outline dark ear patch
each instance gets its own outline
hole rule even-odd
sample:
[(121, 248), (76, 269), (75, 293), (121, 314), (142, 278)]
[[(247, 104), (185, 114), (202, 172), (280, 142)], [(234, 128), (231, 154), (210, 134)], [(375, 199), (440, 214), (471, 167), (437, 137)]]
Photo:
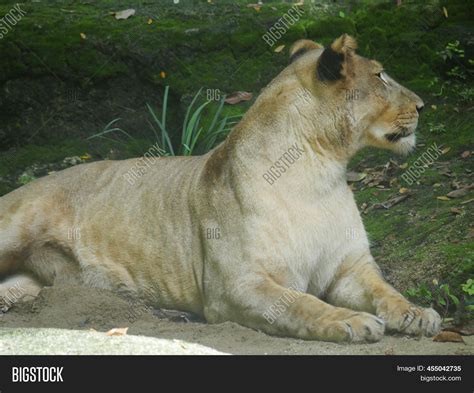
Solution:
[(300, 48), (291, 55), (289, 61), (290, 64), (300, 57), (309, 50), (307, 49), (309, 48)]
[(318, 60), (317, 69), (317, 76), (320, 81), (334, 81), (342, 78), (342, 72), (343, 64), (345, 56), (343, 53), (339, 53), (335, 51), (330, 47), (326, 47)]
[(297, 41), (291, 46), (291, 47), (289, 51), (290, 60), (290, 64), (291, 63), (300, 57), (307, 52), (314, 49), (319, 49), (323, 47), (319, 44), (311, 40), (307, 39), (302, 39)]

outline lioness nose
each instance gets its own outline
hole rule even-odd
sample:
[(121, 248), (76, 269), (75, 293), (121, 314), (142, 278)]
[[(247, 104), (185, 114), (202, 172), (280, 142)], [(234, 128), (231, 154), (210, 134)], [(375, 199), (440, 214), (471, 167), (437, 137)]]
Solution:
[(417, 104), (416, 107), (417, 112), (420, 113), (421, 113), (422, 109), (423, 111), (424, 105), (425, 104)]

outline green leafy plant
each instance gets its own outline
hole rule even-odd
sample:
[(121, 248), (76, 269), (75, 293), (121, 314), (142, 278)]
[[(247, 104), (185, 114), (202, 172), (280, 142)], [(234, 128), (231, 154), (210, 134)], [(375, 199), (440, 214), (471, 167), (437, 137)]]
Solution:
[(405, 291), (405, 295), (410, 298), (421, 300), (424, 300), (427, 304), (432, 303), (433, 299), (433, 296), (431, 291), (424, 282), (416, 288), (411, 288)]
[(439, 53), (444, 60), (446, 60), (451, 59), (455, 57), (464, 58), (465, 53), (463, 49), (460, 47), (460, 43), (457, 39), (456, 41), (448, 43), (443, 50), (439, 52)]
[(464, 80), (467, 78), (466, 73), (458, 66), (456, 66), (447, 71), (447, 75), (453, 78), (456, 78)]
[(101, 132), (98, 133), (93, 135), (86, 139), (100, 138), (108, 140), (114, 142), (118, 143), (125, 144), (123, 141), (111, 138), (107, 136), (105, 136), (109, 134), (120, 133), (133, 140), (132, 136), (122, 129), (114, 126), (117, 122), (121, 120), (121, 118), (116, 118), (108, 123)]
[(425, 305), (430, 305), (439, 311), (445, 319), (451, 310), (455, 316), (455, 319), (460, 320), (469, 318), (469, 314), (474, 310), (474, 279), (468, 279), (456, 292), (452, 290), (448, 284), (439, 284), (437, 280), (433, 280), (431, 284), (421, 283), (418, 287), (409, 289), (405, 291), (405, 295), (410, 299)]
[[(215, 144), (217, 139), (224, 134), (230, 131), (231, 126), (237, 123), (236, 121), (230, 121), (241, 117), (240, 115), (228, 117), (223, 117), (222, 113), (225, 97), (221, 98), (210, 123), (207, 127), (202, 123), (203, 110), (213, 101), (207, 101), (199, 105), (197, 103), (202, 91), (202, 87), (194, 97), (187, 109), (183, 123), (181, 133), (181, 141), (177, 151), (177, 155), (191, 155), (200, 147), (200, 152), (205, 152), (211, 149)], [(175, 153), (169, 137), (170, 133), (167, 128), (166, 121), (168, 87), (167, 86), (164, 93), (163, 105), (161, 111), (161, 122), (151, 106), (146, 104), (154, 122), (151, 126), (158, 137), (158, 130), (161, 135), (162, 148), (169, 152), (171, 155), (175, 155)]]
[(454, 62), (459, 63), (451, 68), (445, 73), (450, 77), (454, 79), (462, 80), (466, 80), (467, 76), (465, 70), (458, 65), (461, 63), (461, 59), (465, 58), (465, 53), (464, 49), (460, 45), (460, 43), (457, 39), (456, 41), (448, 43), (443, 50), (439, 51), (438, 53), (443, 59), (446, 63), (452, 65)]
[(446, 131), (446, 126), (442, 123), (434, 123), (430, 122), (429, 121), (428, 126), (430, 133), (437, 134), (444, 134)]
[(453, 294), (448, 284), (439, 285), (437, 281), (434, 279), (431, 285), (423, 283), (418, 287), (409, 289), (404, 293), (407, 297), (425, 304), (426, 305), (430, 305), (440, 311), (444, 319), (448, 314), (449, 309), (452, 305), (456, 306), (460, 304), (459, 298)]
[(474, 312), (474, 279), (468, 279), (465, 283), (461, 285), (461, 288), (463, 292), (464, 298), (464, 302), (466, 305), (466, 310), (471, 311), (469, 312)]
[(465, 282), (467, 283), (462, 284), (461, 287), (463, 291), (464, 292), (470, 296), (474, 296), (474, 279), (469, 279)]
[(438, 289), (436, 292), (436, 300), (437, 304), (442, 306), (445, 307), (445, 314), (447, 314), (450, 304), (452, 304), (456, 306), (458, 306), (460, 302), (459, 298), (452, 293), (450, 288), (448, 284), (443, 284), (438, 287)]
[[(180, 142), (178, 146), (173, 146), (171, 135), (177, 134), (169, 126), (167, 122), (169, 85), (165, 87), (162, 106), (159, 114), (150, 104), (147, 104), (147, 108), (150, 115), (149, 125), (160, 148), (164, 151), (164, 155), (173, 155), (187, 156), (206, 152), (213, 148), (218, 141), (225, 136), (240, 119), (243, 115), (225, 116), (222, 113), (225, 100), (225, 96), (221, 98), (214, 112), (211, 111), (211, 116), (207, 123), (203, 120), (204, 111), (213, 101), (208, 100), (203, 103), (198, 103), (202, 92), (202, 88), (196, 93), (187, 109), (186, 114), (180, 132)], [(108, 135), (120, 133), (128, 138), (133, 139), (130, 134), (115, 125), (121, 119), (117, 118), (108, 123), (102, 131), (89, 137), (89, 139), (99, 137), (112, 140)]]
[(27, 171), (20, 175), (18, 179), (18, 183), (24, 185), (36, 179), (36, 177), (31, 173), (30, 173)]
[(462, 101), (469, 102), (474, 101), (474, 88), (472, 87), (468, 87), (462, 86), (457, 92)]

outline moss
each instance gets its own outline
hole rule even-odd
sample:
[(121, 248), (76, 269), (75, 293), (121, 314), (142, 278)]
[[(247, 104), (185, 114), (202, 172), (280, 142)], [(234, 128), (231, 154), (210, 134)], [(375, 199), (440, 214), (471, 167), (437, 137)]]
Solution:
[(306, 25), (307, 36), (325, 45), (329, 44), (336, 38), (342, 34), (346, 33), (352, 35), (356, 35), (356, 25), (353, 19), (337, 17), (328, 17), (324, 18), (318, 19)]
[(67, 140), (54, 145), (40, 146), (32, 144), (26, 145), (18, 149), (12, 150), (0, 156), (0, 176), (6, 176), (25, 169), (34, 164), (45, 164), (60, 161), (69, 156), (82, 155), (91, 150), (89, 145), (84, 140)]
[(441, 257), (450, 262), (449, 272), (447, 272), (452, 287), (457, 288), (469, 278), (474, 276), (474, 246), (471, 242), (467, 244), (462, 243), (460, 244), (441, 244), (439, 247)]

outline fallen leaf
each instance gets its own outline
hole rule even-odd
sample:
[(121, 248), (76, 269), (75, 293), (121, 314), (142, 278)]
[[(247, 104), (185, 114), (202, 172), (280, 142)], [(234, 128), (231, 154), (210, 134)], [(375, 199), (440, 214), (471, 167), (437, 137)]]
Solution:
[(399, 182), (398, 178), (392, 178), (391, 180), (390, 178), (389, 185), (391, 188), (392, 186), (397, 187), (399, 183)]
[(462, 214), (463, 211), (462, 210), (458, 208), (453, 207), (449, 209), (451, 210), (450, 211), (455, 214)]
[(243, 101), (248, 101), (252, 99), (252, 93), (242, 91), (238, 91), (230, 94), (226, 97), (225, 102), (232, 105), (239, 103)]
[(113, 328), (111, 329), (107, 332), (106, 333), (107, 336), (122, 336), (126, 335), (129, 328), (127, 327), (125, 328)]
[(275, 54), (276, 53), (280, 53), (285, 47), (285, 45), (280, 45), (274, 49)]
[(444, 201), (451, 201), (449, 200), (451, 199), (446, 196), (440, 196), (436, 197), (436, 199)]
[(463, 188), (463, 187), (460, 182), (455, 179), (451, 183), (451, 187), (456, 190), (462, 188)]
[(451, 178), (452, 177), (454, 176), (451, 171), (451, 170), (447, 169), (449, 168), (445, 168), (439, 171), (440, 174)]
[(470, 156), (470, 151), (464, 151), (461, 155), (462, 158), (466, 158)]
[(367, 175), (367, 173), (360, 173), (351, 171), (347, 173), (347, 181), (352, 182), (357, 182), (363, 180)]
[(408, 167), (408, 163), (404, 163), (404, 164), (399, 165), (399, 168), (404, 169), (406, 169)]
[(163, 71), (160, 72), (160, 76), (162, 79), (166, 78), (166, 73)]
[(433, 183), (433, 188), (437, 188), (441, 187), (441, 184), (439, 183), (435, 183), (434, 185)]
[(432, 106), (431, 104), (431, 108), (434, 110), (438, 109), (437, 108), (437, 106), (433, 104)]
[(250, 8), (254, 8), (255, 10), (255, 11), (259, 12), (261, 8), (261, 5), (257, 4), (248, 4), (247, 7)]
[(134, 15), (135, 15), (135, 9), (127, 9), (117, 12), (115, 12), (115, 19), (120, 20), (128, 19), (130, 17)]
[(464, 340), (460, 334), (456, 332), (448, 331), (441, 331), (440, 333), (436, 335), (433, 339), (433, 341), (438, 342), (460, 342), (465, 343)]
[(472, 187), (472, 184), (471, 186), (467, 186), (450, 192), (447, 195), (448, 197), (453, 198), (459, 198), (467, 195)]
[(443, 154), (445, 154), (451, 150), (451, 148), (449, 147), (447, 147), (441, 150), (442, 155)]
[(90, 154), (86, 153), (86, 154), (79, 157), (82, 159), (87, 160), (92, 158), (92, 156)]
[(403, 187), (399, 189), (399, 193), (402, 194), (404, 194), (408, 192), (410, 190), (407, 188)]
[(447, 7), (442, 6), (444, 7), (442, 7), (443, 11), (445, 17), (448, 18), (448, 12), (446, 8)]
[(81, 32), (80, 35), (81, 39), (85, 40), (87, 38), (86, 34)]
[(391, 355), (395, 355), (395, 352), (393, 347), (389, 347), (385, 349), (384, 354), (389, 356)]
[(149, 25), (151, 25), (153, 23), (153, 19), (152, 18), (148, 18), (147, 23)]

